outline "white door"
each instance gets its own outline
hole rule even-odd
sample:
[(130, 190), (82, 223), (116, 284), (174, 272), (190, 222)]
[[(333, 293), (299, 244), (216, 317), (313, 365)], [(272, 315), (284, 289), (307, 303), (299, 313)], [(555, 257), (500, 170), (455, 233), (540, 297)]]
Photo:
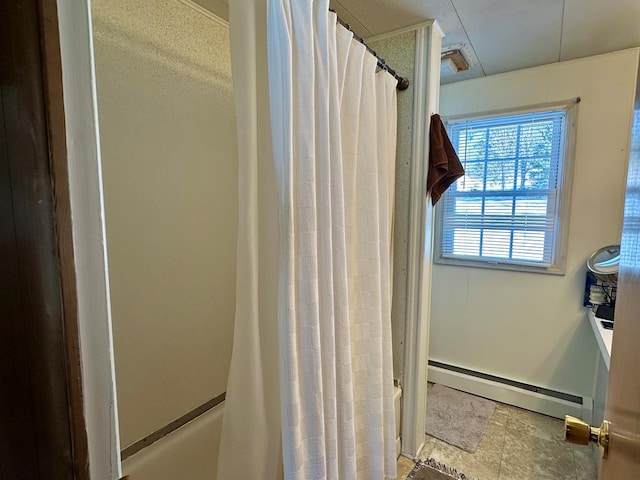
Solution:
[(640, 282), (640, 105), (636, 102), (632, 135), (621, 247), (621, 258), (610, 371), (607, 404), (604, 418), (610, 422), (609, 456), (601, 461), (600, 480), (628, 480), (640, 478)]

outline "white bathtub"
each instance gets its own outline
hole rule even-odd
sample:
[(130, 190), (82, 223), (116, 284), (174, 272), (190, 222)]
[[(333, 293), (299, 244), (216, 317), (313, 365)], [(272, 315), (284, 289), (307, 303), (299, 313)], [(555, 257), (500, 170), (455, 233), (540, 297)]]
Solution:
[(131, 476), (131, 480), (211, 480), (216, 478), (217, 464), (217, 453), (219, 449), (224, 403), (222, 403), (182, 427), (130, 457), (123, 462), (123, 474)]
[[(222, 403), (179, 429), (140, 451), (123, 462), (123, 471), (125, 475), (130, 475), (132, 480), (173, 480), (177, 479), (200, 480), (215, 480), (217, 467), (217, 454), (219, 447), (224, 407)], [(402, 392), (398, 386), (394, 388), (394, 409), (396, 425), (396, 453), (399, 457), (401, 448), (400, 437), (401, 400)]]

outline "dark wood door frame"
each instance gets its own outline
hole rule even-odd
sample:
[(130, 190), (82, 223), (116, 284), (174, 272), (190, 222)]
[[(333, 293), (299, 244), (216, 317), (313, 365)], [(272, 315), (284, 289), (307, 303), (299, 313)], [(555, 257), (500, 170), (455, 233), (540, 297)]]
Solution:
[(0, 479), (89, 479), (87, 440), (83, 408), (75, 273), (70, 205), (57, 9), (55, 0), (26, 0), (15, 2), (1, 2), (0, 14), (0, 211), (2, 215), (0, 229), (0, 261), (5, 274), (0, 273), (0, 362), (0, 380), (8, 379), (12, 385), (2, 385), (0, 436)]
[(82, 384), (82, 376), (78, 324), (78, 311), (72, 228), (68, 171), (62, 73), (57, 7), (56, 0), (40, 0), (39, 5), (42, 58), (49, 147), (55, 205), (56, 225), (60, 266), (67, 368), (68, 392), (74, 474), (75, 480), (89, 480), (89, 464), (87, 438), (83, 407)]

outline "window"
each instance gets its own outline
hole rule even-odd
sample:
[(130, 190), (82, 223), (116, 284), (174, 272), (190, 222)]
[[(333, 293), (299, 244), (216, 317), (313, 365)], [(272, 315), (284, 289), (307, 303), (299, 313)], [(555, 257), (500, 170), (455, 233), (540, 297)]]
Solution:
[(572, 149), (572, 132), (574, 108), (562, 107), (550, 110), (449, 121), (448, 126), (452, 142), (467, 173), (453, 184), (443, 197), (439, 205), (437, 238), (439, 255), (435, 262), (556, 273), (563, 273), (568, 219), (569, 153)]

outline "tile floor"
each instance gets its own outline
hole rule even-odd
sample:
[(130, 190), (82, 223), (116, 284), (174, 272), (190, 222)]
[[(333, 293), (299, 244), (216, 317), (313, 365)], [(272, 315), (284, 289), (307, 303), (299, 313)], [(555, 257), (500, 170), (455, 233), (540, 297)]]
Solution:
[[(573, 445), (563, 441), (563, 421), (507, 405), (498, 404), (476, 452), (471, 454), (428, 435), (421, 459), (429, 457), (456, 469), (467, 476), (483, 480), (597, 480), (596, 450), (590, 446)], [(401, 456), (398, 462), (398, 479), (404, 480), (413, 467), (413, 462)]]

